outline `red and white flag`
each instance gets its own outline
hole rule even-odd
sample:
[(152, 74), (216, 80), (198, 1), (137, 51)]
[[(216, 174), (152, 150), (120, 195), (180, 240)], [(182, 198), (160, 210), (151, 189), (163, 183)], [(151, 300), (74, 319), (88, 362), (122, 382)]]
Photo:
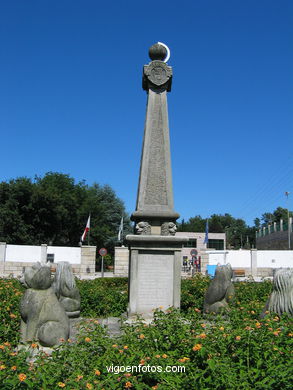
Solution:
[(85, 241), (86, 236), (90, 229), (90, 215), (89, 215), (85, 229), (81, 237), (81, 242)]

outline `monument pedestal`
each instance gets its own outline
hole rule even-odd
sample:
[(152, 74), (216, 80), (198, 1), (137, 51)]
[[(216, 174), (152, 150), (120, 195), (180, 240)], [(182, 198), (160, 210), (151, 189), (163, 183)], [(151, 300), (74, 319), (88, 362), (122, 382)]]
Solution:
[(181, 256), (182, 244), (188, 241), (189, 238), (172, 236), (146, 235), (128, 235), (127, 239), (130, 245), (129, 284), (129, 296), (128, 317), (140, 315), (144, 318), (151, 318), (155, 309), (159, 308), (165, 310), (172, 306), (176, 308), (180, 308), (181, 270)]

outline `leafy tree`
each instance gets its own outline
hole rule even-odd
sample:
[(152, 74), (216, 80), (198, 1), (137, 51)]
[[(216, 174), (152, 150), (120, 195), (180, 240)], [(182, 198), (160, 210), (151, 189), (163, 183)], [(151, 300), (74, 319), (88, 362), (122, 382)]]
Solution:
[(254, 221), (255, 227), (258, 229), (260, 227), (261, 223), (260, 218), (255, 218)]
[[(287, 220), (288, 216), (288, 209), (280, 207), (279, 207), (274, 211), (273, 216), (274, 214), (274, 222), (277, 222), (281, 220), (279, 219)], [(289, 211), (290, 218), (293, 214), (292, 211)]]
[(191, 218), (186, 222), (185, 223), (184, 218), (181, 222), (178, 227), (178, 231), (193, 232), (191, 231), (198, 232), (205, 231), (206, 220), (201, 218), (201, 216), (196, 216)]
[(274, 222), (275, 222), (275, 218), (274, 214), (266, 212), (267, 213), (263, 213), (261, 217), (261, 222), (262, 220), (263, 224), (270, 224)]
[(130, 231), (130, 221), (122, 201), (116, 195), (109, 185), (101, 186), (95, 183), (90, 187), (83, 181), (76, 184), (73, 178), (66, 174), (50, 172), (43, 177), (35, 177), (34, 180), (24, 177), (0, 183), (0, 241), (16, 244), (29, 244), (38, 245), (42, 243), (57, 245), (74, 246), (78, 245), (80, 238), (85, 226), (89, 213), (91, 214), (90, 244), (100, 247), (105, 246), (108, 250), (112, 251), (118, 232), (121, 217), (124, 217), (125, 232)]
[(0, 240), (3, 241), (18, 243), (23, 243), (32, 244), (34, 240), (32, 236), (33, 230), (33, 223), (31, 219), (32, 203), (32, 198), (34, 191), (34, 186), (30, 179), (26, 178), (18, 178), (20, 179), (12, 180), (8, 183), (4, 182), (0, 183)]
[[(287, 222), (288, 216), (288, 211), (286, 208), (278, 207), (272, 212), (274, 213), (268, 212), (263, 213), (261, 217), (262, 225), (263, 226), (274, 223), (275, 222), (279, 222), (282, 218), (283, 220), (283, 221)], [(258, 218), (254, 221), (255, 223), (255, 227), (258, 228), (260, 227), (260, 222), (257, 227), (256, 222), (256, 220), (260, 221), (260, 219)], [(291, 210), (289, 213), (292, 218), (292, 216), (293, 214)]]

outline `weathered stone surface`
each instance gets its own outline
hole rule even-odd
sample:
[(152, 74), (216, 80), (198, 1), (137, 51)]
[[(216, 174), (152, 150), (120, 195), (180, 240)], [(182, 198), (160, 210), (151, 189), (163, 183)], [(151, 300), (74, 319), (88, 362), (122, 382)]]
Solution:
[(171, 90), (172, 76), (172, 68), (163, 62), (167, 54), (166, 48), (159, 44), (155, 44), (150, 50), (150, 56), (153, 61), (144, 67), (143, 78), (143, 89), (147, 91), (148, 97), (143, 146), (142, 152), (136, 209), (131, 218), (136, 224), (135, 235), (130, 235), (126, 237), (130, 246), (129, 281), (129, 298), (128, 315), (132, 317), (139, 314), (145, 317), (152, 316), (154, 309), (160, 307), (166, 310), (169, 306), (180, 307), (181, 257), (182, 243), (188, 241), (186, 237), (175, 238), (176, 227), (175, 222), (179, 215), (174, 211), (171, 166), (168, 116), (167, 107), (167, 92)]
[(130, 254), (129, 279), (129, 296), (128, 315), (132, 317), (138, 314), (146, 318), (153, 316), (153, 310), (160, 307), (164, 310), (171, 306), (179, 308), (180, 306), (181, 268), (181, 251), (183, 242), (187, 242), (188, 238), (184, 237), (152, 235), (128, 235), (127, 239), (131, 246)]
[(170, 235), (174, 236), (176, 234), (177, 228), (175, 223), (171, 222), (165, 222), (167, 223), (163, 223), (161, 227), (161, 235), (165, 236)]
[[(157, 92), (163, 92), (164, 90), (171, 91), (172, 75), (172, 68), (162, 61), (154, 60), (148, 65), (144, 65), (143, 84), (143, 89), (147, 90), (151, 90), (155, 89)], [(158, 87), (160, 90), (158, 91)]]
[(51, 285), (51, 272), (49, 267), (37, 263), (31, 267), (26, 268), (23, 279), (24, 285), (28, 288), (21, 300), (20, 306), (21, 320), (21, 341), (25, 343), (34, 340), (39, 341), (42, 346), (49, 347), (60, 344), (60, 339), (68, 339), (69, 335), (69, 320), (62, 306), (61, 306)]
[(157, 43), (153, 45), (152, 45), (149, 50), (149, 56), (153, 61), (156, 60), (164, 61), (167, 55), (167, 51), (166, 48), (158, 43)]
[(147, 222), (142, 221), (138, 223), (135, 228), (136, 230), (136, 234), (151, 234), (151, 225)]
[(166, 309), (173, 305), (173, 276), (174, 272), (173, 259), (173, 253), (170, 251), (163, 251), (159, 253), (150, 250), (148, 251), (141, 251), (140, 256), (140, 260), (138, 263), (138, 281), (137, 302), (138, 310), (143, 313), (151, 311), (155, 308), (161, 307), (161, 309)]
[[(160, 60), (154, 60), (148, 65), (144, 65), (143, 82), (143, 87), (148, 93), (147, 111), (146, 116), (143, 146), (136, 209), (132, 216), (132, 220), (137, 222), (148, 221), (152, 226), (154, 220), (162, 223), (166, 221), (175, 222), (179, 215), (174, 211), (172, 181), (171, 169), (170, 148), (168, 116), (167, 107), (167, 92), (171, 90), (172, 74), (172, 68)], [(165, 48), (154, 45), (160, 51), (165, 52)]]
[(75, 318), (80, 316), (80, 294), (77, 288), (71, 266), (68, 262), (58, 262), (56, 272), (53, 285), (54, 290), (59, 301), (60, 302), (69, 318)]
[(234, 287), (231, 280), (233, 273), (231, 266), (228, 263), (227, 265), (217, 266), (216, 270), (215, 275), (210, 284), (205, 295), (204, 302), (204, 312), (209, 313), (217, 313), (228, 308), (228, 303), (234, 298), (235, 292)]
[(268, 310), (268, 312), (276, 313), (281, 316), (284, 313), (286, 313), (293, 317), (293, 269), (281, 269), (276, 272), (273, 281), (273, 290), (266, 304), (263, 312), (261, 315), (262, 319)]

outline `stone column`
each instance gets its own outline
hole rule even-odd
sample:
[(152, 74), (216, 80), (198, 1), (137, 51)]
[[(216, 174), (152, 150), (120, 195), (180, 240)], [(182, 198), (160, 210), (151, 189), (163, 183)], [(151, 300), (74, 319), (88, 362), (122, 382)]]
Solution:
[(87, 275), (93, 275), (95, 272), (96, 252), (96, 246), (82, 246), (81, 249), (81, 257), (80, 274), (84, 276)]
[(280, 219), (280, 231), (283, 231), (283, 219)]
[(147, 91), (148, 96), (143, 145), (141, 159), (139, 183), (138, 187), (136, 209), (130, 218), (136, 223), (135, 234), (126, 236), (130, 248), (129, 283), (129, 303), (128, 316), (139, 314), (145, 317), (152, 317), (154, 309), (159, 307), (164, 310), (171, 306), (180, 307), (181, 257), (182, 244), (188, 241), (188, 237), (176, 237), (176, 221), (179, 216), (174, 210), (171, 167), (169, 131), (167, 104), (167, 92), (171, 92), (172, 68), (163, 61), (167, 55), (167, 49), (162, 44), (155, 44), (149, 49), (149, 54), (152, 61), (143, 68), (143, 89)]
[(41, 257), (40, 261), (43, 265), (44, 264), (47, 262), (47, 244), (41, 244)]
[(254, 277), (258, 276), (257, 275), (257, 249), (251, 249), (251, 275)]
[(126, 277), (128, 276), (129, 256), (129, 251), (127, 247), (115, 247), (114, 258), (114, 276), (121, 277)]
[(6, 243), (4, 242), (0, 242), (0, 274), (3, 275), (5, 271), (5, 264), (6, 248)]

